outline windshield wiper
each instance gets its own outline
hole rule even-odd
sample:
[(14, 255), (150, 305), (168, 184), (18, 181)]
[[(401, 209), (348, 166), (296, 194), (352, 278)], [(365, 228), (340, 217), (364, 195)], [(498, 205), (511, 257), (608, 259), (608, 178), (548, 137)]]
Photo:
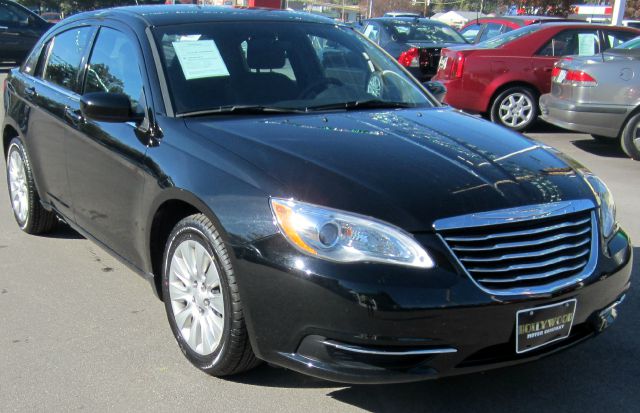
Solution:
[(311, 106), (306, 108), (307, 111), (336, 110), (342, 109), (346, 110), (355, 109), (363, 109), (367, 108), (371, 109), (380, 108), (410, 108), (415, 107), (415, 105), (403, 102), (384, 101), (377, 99), (372, 99), (370, 100), (362, 100), (343, 102), (315, 106)]
[(223, 106), (218, 108), (199, 111), (186, 112), (175, 115), (178, 117), (192, 117), (225, 114), (251, 114), (274, 113), (302, 113), (306, 110), (291, 108), (257, 105), (234, 105), (230, 106)]

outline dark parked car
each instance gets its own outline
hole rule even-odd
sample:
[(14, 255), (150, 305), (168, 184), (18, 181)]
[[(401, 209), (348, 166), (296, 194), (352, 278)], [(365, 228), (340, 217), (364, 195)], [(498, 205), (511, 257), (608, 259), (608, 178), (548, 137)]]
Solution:
[(7, 63), (21, 63), (42, 34), (48, 30), (52, 25), (28, 9), (10, 0), (0, 0), (0, 62)]
[(540, 25), (531, 25), (509, 32), (472, 46), (447, 49), (443, 50), (438, 72), (434, 79), (444, 84), (447, 89), (445, 101), (456, 108), (485, 115), (493, 121), (516, 131), (524, 131), (536, 122), (539, 113), (538, 100), (540, 95), (549, 92), (551, 85), (551, 72), (555, 63), (564, 55), (593, 56), (639, 35), (639, 30), (631, 28), (581, 23), (547, 23)]
[(549, 16), (532, 16), (522, 15), (520, 16), (506, 16), (484, 17), (472, 20), (465, 24), (460, 30), (460, 34), (470, 43), (476, 43), (488, 40), (499, 35), (528, 25), (552, 22), (575, 21), (578, 20)]
[(270, 10), (154, 6), (114, 9), (74, 16), (59, 23), (36, 47), (23, 67), (11, 71), (6, 87), (3, 140), (11, 202), (17, 223), (27, 234), (51, 231), (59, 217), (148, 279), (165, 305), (169, 323), (183, 354), (199, 369), (219, 377), (249, 369), (262, 360), (325, 379), (361, 383), (413, 381), (522, 363), (564, 349), (600, 332), (613, 322), (630, 283), (632, 249), (627, 235), (617, 226), (613, 198), (602, 181), (558, 152), (498, 126), (442, 106), (392, 59), (356, 32), (319, 16)]
[(394, 57), (414, 75), (419, 81), (427, 81), (436, 73), (442, 48), (454, 45), (467, 44), (464, 38), (452, 28), (445, 24), (431, 19), (404, 17), (390, 18), (385, 17), (366, 20), (363, 34), (377, 44)]

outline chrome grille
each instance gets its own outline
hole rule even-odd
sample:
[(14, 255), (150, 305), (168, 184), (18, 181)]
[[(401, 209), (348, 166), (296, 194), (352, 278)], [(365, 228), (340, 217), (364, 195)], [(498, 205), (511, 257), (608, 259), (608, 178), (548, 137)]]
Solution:
[[(436, 229), (460, 264), (474, 281), (486, 290), (501, 293), (532, 293), (549, 291), (578, 282), (592, 271), (595, 258), (595, 247), (597, 243), (595, 215), (588, 203), (580, 203), (579, 207), (565, 208), (560, 205), (556, 213), (545, 213), (532, 219), (494, 219), (488, 226), (485, 219), (480, 226), (455, 227)], [(468, 225), (474, 221), (467, 216), (463, 221)], [(535, 212), (535, 207), (527, 207), (528, 213)]]

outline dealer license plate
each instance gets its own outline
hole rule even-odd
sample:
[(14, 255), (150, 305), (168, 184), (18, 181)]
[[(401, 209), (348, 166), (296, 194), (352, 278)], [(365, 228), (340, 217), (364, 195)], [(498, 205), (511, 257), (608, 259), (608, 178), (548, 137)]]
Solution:
[(572, 299), (560, 303), (542, 306), (518, 311), (516, 315), (516, 353), (524, 353), (556, 341), (561, 340), (569, 336), (575, 314), (577, 299)]

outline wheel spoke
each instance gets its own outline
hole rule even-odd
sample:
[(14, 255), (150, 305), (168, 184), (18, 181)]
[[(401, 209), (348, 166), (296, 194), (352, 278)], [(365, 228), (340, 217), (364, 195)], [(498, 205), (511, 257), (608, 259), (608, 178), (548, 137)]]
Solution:
[(212, 298), (210, 300), (210, 305), (213, 310), (218, 314), (220, 315), (224, 315), (224, 302), (223, 297), (221, 293), (217, 294), (214, 294)]
[(182, 258), (176, 254), (173, 256), (171, 268), (172, 273), (176, 275), (185, 285), (189, 285), (192, 281), (188, 267)]
[(197, 351), (198, 345), (198, 333), (200, 322), (200, 317), (198, 316), (193, 316), (189, 332), (189, 336), (187, 340), (188, 343), (191, 348)]
[(189, 302), (193, 300), (193, 295), (185, 288), (181, 288), (182, 286), (180, 282), (180, 286), (178, 283), (169, 283), (169, 289), (170, 297), (172, 301), (184, 301)]
[(175, 306), (174, 309), (174, 318), (176, 322), (177, 328), (184, 332), (187, 321), (192, 315), (192, 309), (191, 304), (189, 304), (186, 306), (180, 311), (176, 313), (175, 310)]

